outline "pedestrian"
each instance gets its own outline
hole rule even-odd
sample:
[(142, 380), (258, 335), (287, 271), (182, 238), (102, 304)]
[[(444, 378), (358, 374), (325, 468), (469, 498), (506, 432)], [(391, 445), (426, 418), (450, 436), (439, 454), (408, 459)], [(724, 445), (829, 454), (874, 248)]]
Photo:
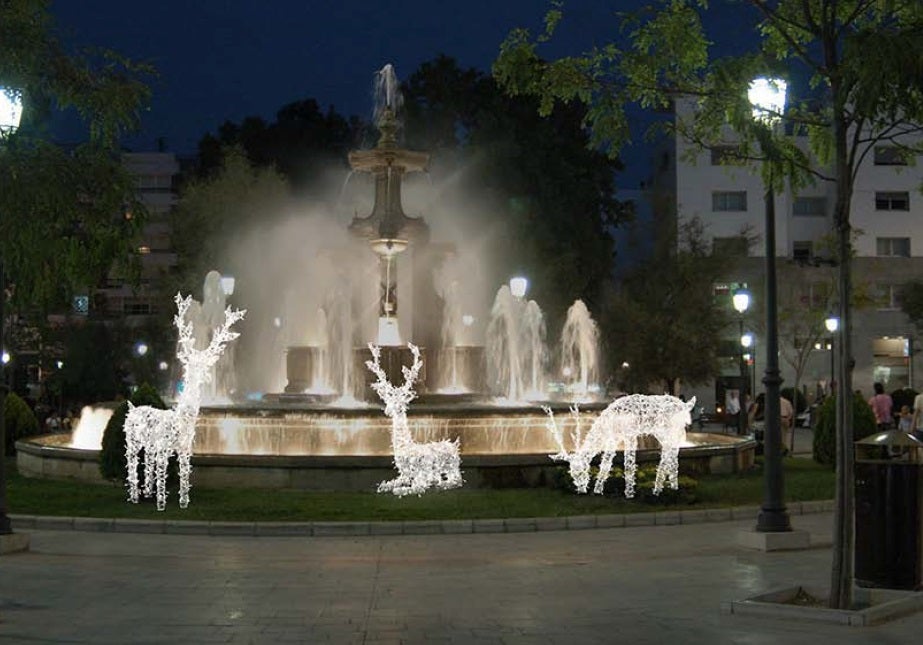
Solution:
[(915, 396), (913, 404), (913, 418), (912, 425), (915, 435), (923, 441), (923, 392)]
[(913, 417), (909, 405), (903, 405), (901, 408), (898, 427), (901, 432), (910, 434), (913, 430)]
[(791, 402), (784, 396), (780, 398), (780, 412), (782, 437), (784, 437), (787, 431), (789, 436), (788, 447), (789, 454), (793, 454), (794, 450), (794, 409)]
[(869, 400), (869, 404), (872, 408), (878, 429), (881, 433), (891, 428), (892, 416), (893, 402), (890, 396), (884, 392), (883, 384), (877, 381), (873, 386), (875, 394)]

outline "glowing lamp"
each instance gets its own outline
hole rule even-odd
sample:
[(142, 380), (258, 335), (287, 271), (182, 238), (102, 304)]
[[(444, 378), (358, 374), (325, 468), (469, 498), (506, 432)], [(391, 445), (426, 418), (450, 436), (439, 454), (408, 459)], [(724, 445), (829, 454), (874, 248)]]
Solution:
[(829, 333), (834, 333), (838, 330), (839, 326), (839, 318), (835, 316), (829, 316), (824, 320), (825, 327)]
[(3, 350), (1, 355), (0, 353), (0, 361), (4, 365), (8, 364), (11, 360), (11, 356), (9, 352), (7, 350)]
[(22, 114), (22, 98), (20, 93), (0, 86), (0, 133), (15, 131), (19, 126)]
[(747, 311), (750, 305), (751, 297), (749, 292), (743, 289), (739, 289), (733, 294), (732, 299), (733, 306), (736, 311), (741, 314)]
[(754, 338), (752, 333), (746, 333), (741, 336), (740, 341), (742, 348), (749, 348), (752, 346)]
[(220, 279), (220, 283), (222, 291), (225, 296), (229, 296), (233, 295), (235, 286), (235, 278), (232, 276), (228, 276), (222, 275)]
[(149, 347), (145, 342), (139, 341), (134, 347), (135, 354), (140, 357), (144, 356), (148, 353)]
[(527, 292), (528, 286), (528, 280), (524, 277), (514, 277), (509, 280), (509, 287), (513, 296), (517, 298), (523, 298)]
[(760, 77), (755, 79), (749, 84), (748, 99), (752, 107), (752, 115), (755, 120), (770, 125), (780, 120), (785, 105), (787, 84), (784, 80)]

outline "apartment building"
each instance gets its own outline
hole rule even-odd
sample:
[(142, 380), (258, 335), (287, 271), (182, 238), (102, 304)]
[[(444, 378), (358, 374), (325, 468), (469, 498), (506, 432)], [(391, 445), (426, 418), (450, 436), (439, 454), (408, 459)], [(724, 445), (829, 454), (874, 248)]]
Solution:
[[(138, 323), (154, 313), (163, 300), (159, 291), (164, 277), (177, 266), (177, 258), (172, 248), (170, 214), (178, 199), (174, 185), (181, 168), (174, 153), (164, 152), (144, 152), (140, 153), (123, 153), (122, 160), (125, 168), (136, 177), (137, 195), (147, 212), (139, 249), (141, 256), (141, 284), (134, 288), (116, 276), (111, 277), (106, 285), (95, 290), (91, 300), (95, 315), (112, 319), (124, 319), (129, 325)], [(126, 213), (126, 217), (131, 217), (133, 213)]]
[[(899, 308), (899, 288), (909, 280), (923, 280), (923, 166), (908, 163), (893, 145), (880, 144), (861, 160), (851, 207), (851, 222), (855, 230), (853, 276), (863, 304), (854, 310), (852, 349), (855, 362), (854, 387), (870, 397), (873, 382), (882, 382), (888, 391), (907, 386), (923, 390), (923, 357), (919, 355), (923, 340), (916, 338), (915, 328)], [(659, 164), (660, 184), (674, 190), (675, 200), (665, 214), (679, 222), (698, 216), (714, 252), (739, 255), (738, 268), (723, 284), (715, 285), (715, 296), (731, 310), (731, 295), (737, 287), (749, 288), (757, 305), (729, 329), (723, 352), (721, 373), (715, 383), (692, 390), (708, 406), (721, 405), (725, 387), (739, 387), (741, 379), (739, 325), (754, 333), (756, 351), (749, 350), (750, 389), (761, 392), (766, 349), (759, 342), (764, 323), (759, 317), (765, 277), (765, 187), (758, 165), (744, 165), (735, 159), (736, 146), (731, 135), (710, 150), (699, 150), (677, 135)], [(789, 185), (774, 194), (780, 317), (790, 321), (818, 321), (818, 308), (833, 312), (837, 295), (832, 291), (836, 272), (830, 246), (833, 239), (834, 184), (821, 181), (795, 191)], [(800, 384), (810, 398), (828, 386), (831, 378), (831, 342), (835, 337), (820, 329), (805, 363)], [(780, 364), (785, 388), (794, 384), (795, 370), (784, 355), (792, 353), (792, 339), (780, 328)], [(807, 150), (807, 139), (791, 134), (796, 143)]]

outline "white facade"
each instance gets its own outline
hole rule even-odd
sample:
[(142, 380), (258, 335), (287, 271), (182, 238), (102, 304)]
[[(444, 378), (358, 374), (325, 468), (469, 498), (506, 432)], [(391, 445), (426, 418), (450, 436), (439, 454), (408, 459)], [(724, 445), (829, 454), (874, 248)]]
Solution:
[[(887, 392), (907, 385), (923, 391), (923, 359), (908, 356), (923, 348), (923, 339), (914, 339), (915, 328), (899, 308), (896, 297), (902, 284), (910, 280), (923, 280), (923, 165), (902, 164), (894, 149), (882, 144), (863, 159), (857, 174), (851, 209), (851, 223), (856, 232), (853, 272), (855, 286), (871, 298), (871, 305), (855, 310), (852, 339), (855, 362), (854, 387), (868, 397), (875, 381), (883, 381)], [(740, 275), (728, 276), (728, 283), (745, 282), (759, 298), (764, 278), (765, 186), (758, 167), (722, 163), (722, 149), (698, 151), (678, 135), (675, 144), (676, 217), (680, 223), (697, 216), (703, 224), (706, 238), (712, 239), (714, 252), (741, 252), (741, 235), (757, 238), (740, 264)], [(806, 286), (818, 278), (818, 269), (809, 268), (812, 260), (831, 256), (826, 246), (833, 238), (834, 184), (820, 180), (796, 193), (789, 188), (775, 193), (777, 267), (781, 280), (798, 280)], [(830, 380), (830, 352), (822, 338), (822, 349), (812, 353), (801, 380), (810, 396)], [(713, 384), (690, 392), (720, 406)], [(756, 343), (757, 393), (764, 389), (760, 382), (766, 359)], [(793, 383), (793, 369), (780, 359), (785, 388)], [(737, 362), (729, 359), (726, 375), (738, 373)], [(728, 331), (729, 338), (738, 336), (738, 324)], [(795, 138), (798, 145), (807, 149), (807, 138)], [(729, 136), (726, 151), (735, 149)], [(748, 327), (759, 326), (759, 321), (748, 321)]]

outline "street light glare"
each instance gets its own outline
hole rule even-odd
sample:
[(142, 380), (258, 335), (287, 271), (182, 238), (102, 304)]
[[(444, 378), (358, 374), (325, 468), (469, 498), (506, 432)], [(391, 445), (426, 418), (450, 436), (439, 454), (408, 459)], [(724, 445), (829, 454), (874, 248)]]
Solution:
[(22, 114), (22, 99), (20, 93), (1, 86), (0, 87), (0, 132), (15, 130), (19, 126)]
[(736, 290), (732, 297), (733, 307), (738, 313), (743, 314), (749, 308), (750, 302), (750, 294), (745, 290)]
[(1, 355), (0, 353), (0, 362), (1, 360), (3, 365), (4, 365), (8, 364), (11, 360), (11, 356), (7, 350), (3, 350)]
[(839, 327), (839, 318), (835, 316), (830, 316), (825, 319), (825, 326), (828, 332), (833, 333), (837, 331)]
[(143, 342), (138, 342), (135, 346), (135, 352), (137, 356), (142, 357), (146, 355), (148, 351), (149, 347), (146, 343), (142, 341)]
[(754, 339), (752, 333), (746, 333), (741, 336), (740, 341), (742, 347), (747, 348), (751, 347)]
[(779, 121), (785, 105), (787, 85), (786, 81), (782, 79), (761, 77), (753, 80), (749, 86), (748, 99), (752, 106), (752, 115), (755, 120), (770, 124)]
[(523, 277), (514, 277), (509, 280), (509, 287), (513, 296), (517, 298), (523, 298), (528, 288), (528, 280)]

